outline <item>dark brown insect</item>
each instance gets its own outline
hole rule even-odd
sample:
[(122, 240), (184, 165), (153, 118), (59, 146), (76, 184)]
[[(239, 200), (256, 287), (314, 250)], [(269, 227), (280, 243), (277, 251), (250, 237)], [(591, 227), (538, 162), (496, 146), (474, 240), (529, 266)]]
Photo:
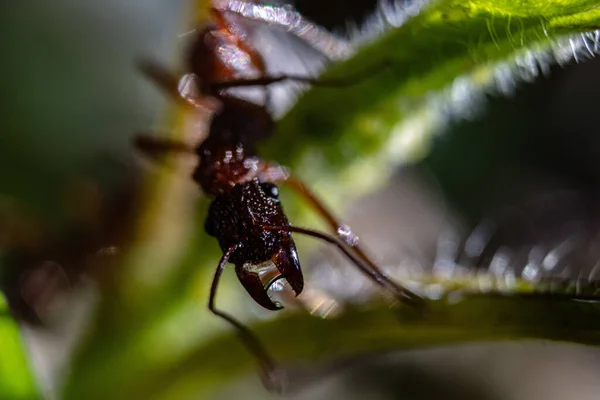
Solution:
[[(308, 235), (328, 242), (338, 247), (352, 263), (370, 278), (405, 303), (413, 306), (421, 303), (421, 298), (387, 278), (359, 247), (356, 238), (346, 226), (338, 222), (317, 197), (312, 194), (301, 181), (292, 176), (286, 168), (260, 158), (257, 153), (257, 144), (273, 135), (275, 122), (266, 107), (232, 96), (225, 89), (247, 86), (266, 87), (270, 84), (288, 79), (312, 82), (313, 78), (285, 76), (266, 76), (264, 60), (247, 40), (238, 34), (239, 28), (228, 21), (226, 12), (214, 9), (213, 25), (199, 31), (188, 53), (187, 68), (194, 74), (198, 96), (191, 96), (178, 90), (178, 78), (156, 64), (144, 63), (141, 69), (165, 90), (193, 106), (218, 102), (218, 107), (214, 108), (207, 138), (196, 147), (172, 141), (139, 136), (136, 142), (138, 148), (151, 155), (182, 152), (195, 154), (200, 160), (192, 178), (212, 200), (205, 225), (206, 231), (217, 239), (223, 252), (212, 283), (208, 307), (213, 313), (226, 320), (234, 326), (242, 339), (260, 362), (268, 386), (272, 389), (282, 389), (283, 383), (275, 363), (255, 336), (235, 318), (217, 309), (214, 301), (222, 271), (228, 262), (233, 263), (240, 282), (257, 303), (270, 310), (283, 308), (282, 293), (290, 293), (296, 296), (303, 290), (304, 281), (292, 233)], [(278, 197), (278, 183), (286, 183), (314, 207), (337, 235), (332, 235), (292, 226), (286, 217)], [(248, 62), (244, 67), (240, 61)]]

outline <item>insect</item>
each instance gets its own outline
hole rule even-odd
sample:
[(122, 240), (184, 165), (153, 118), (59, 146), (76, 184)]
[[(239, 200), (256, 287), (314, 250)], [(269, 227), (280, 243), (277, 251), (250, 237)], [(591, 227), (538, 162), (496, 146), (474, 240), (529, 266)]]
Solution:
[[(218, 240), (223, 255), (217, 267), (211, 287), (208, 307), (211, 312), (230, 323), (259, 362), (268, 388), (281, 390), (284, 383), (277, 365), (258, 339), (239, 321), (216, 307), (215, 300), (221, 274), (228, 263), (234, 264), (237, 277), (250, 296), (265, 309), (274, 310), (283, 308), (286, 295), (297, 296), (302, 292), (305, 283), (292, 233), (311, 236), (334, 245), (359, 269), (372, 280), (406, 304), (414, 306), (422, 303), (420, 297), (389, 279), (370, 259), (358, 244), (357, 238), (348, 227), (340, 223), (318, 198), (286, 168), (258, 157), (257, 144), (273, 135), (276, 124), (266, 105), (257, 104), (231, 95), (226, 89), (253, 86), (266, 88), (271, 84), (287, 80), (314, 82), (313, 78), (283, 75), (279, 76), (266, 76), (265, 62), (246, 37), (239, 35), (239, 28), (228, 20), (227, 10), (214, 8), (212, 24), (198, 33), (188, 51), (187, 68), (193, 73), (197, 95), (191, 95), (178, 87), (179, 78), (157, 64), (145, 62), (141, 65), (143, 72), (169, 93), (193, 109), (199, 105), (214, 104), (207, 138), (196, 147), (175, 141), (143, 136), (136, 137), (136, 147), (148, 154), (189, 153), (198, 157), (199, 163), (193, 174), (193, 179), (212, 200), (205, 223), (206, 232)], [(311, 205), (336, 234), (331, 234), (292, 226), (285, 215), (279, 197), (279, 183), (286, 184)]]

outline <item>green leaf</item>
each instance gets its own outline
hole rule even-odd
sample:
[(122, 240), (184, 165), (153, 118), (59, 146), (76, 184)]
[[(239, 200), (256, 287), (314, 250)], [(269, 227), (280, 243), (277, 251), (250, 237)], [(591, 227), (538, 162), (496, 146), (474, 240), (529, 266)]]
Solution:
[[(567, 299), (506, 297), (496, 296), (477, 296), (458, 301), (439, 300), (428, 304), (429, 308), (424, 314), (403, 316), (400, 311), (381, 305), (372, 304), (368, 309), (349, 308), (340, 318), (326, 320), (303, 315), (298, 315), (279, 318), (275, 321), (256, 325), (254, 329), (283, 364), (331, 361), (335, 357), (351, 357), (361, 353), (377, 353), (408, 349), (416, 349), (470, 342), (508, 341), (538, 339), (579, 343), (596, 346), (600, 345), (600, 302), (586, 303), (571, 301)], [(134, 392), (145, 398), (164, 399), (197, 398), (217, 385), (226, 384), (238, 374), (252, 370), (256, 364), (234, 335), (217, 336), (208, 341), (152, 382), (146, 382)], [(293, 385), (294, 376), (289, 377)], [(163, 382), (175, 382), (168, 385)]]
[[(399, 28), (391, 29), (372, 43), (361, 48), (354, 57), (331, 68), (323, 75), (323, 79), (342, 79), (359, 76), (366, 71), (372, 74), (345, 88), (312, 87), (280, 122), (278, 132), (265, 149), (267, 155), (295, 168), (298, 174), (306, 180), (317, 182), (318, 187), (336, 203), (358, 195), (384, 182), (393, 168), (402, 163), (417, 160), (427, 154), (433, 134), (444, 128), (450, 118), (479, 112), (484, 99), (483, 92), (508, 94), (520, 80), (530, 80), (546, 72), (550, 63), (585, 60), (598, 51), (599, 33), (594, 31), (600, 28), (600, 9), (594, 0), (551, 1), (539, 0), (511, 1), (476, 1), (442, 0), (434, 2)], [(379, 65), (379, 72), (371, 73)]]
[[(549, 63), (583, 55), (593, 36), (574, 36), (600, 27), (600, 12), (594, 1), (503, 1), (435, 1), (418, 15), (361, 49), (352, 58), (329, 69), (324, 78), (345, 78), (384, 64), (380, 72), (346, 88), (312, 88), (280, 122), (278, 134), (267, 144), (264, 154), (285, 164), (337, 205), (384, 181), (396, 164), (417, 159), (426, 153), (432, 134), (444, 126), (451, 116), (469, 114), (479, 107), (483, 90), (505, 92), (517, 81), (542, 72)], [(122, 267), (118, 287), (105, 291), (96, 318), (78, 352), (65, 389), (64, 398), (202, 398), (241, 374), (254, 371), (254, 363), (227, 327), (206, 310), (209, 283), (220, 254), (215, 242), (201, 231), (206, 202), (196, 209), (197, 199), (180, 176), (189, 176), (189, 167), (183, 163), (153, 177), (149, 185), (136, 238)], [(540, 338), (598, 345), (598, 306), (595, 302), (586, 303), (550, 297), (540, 298), (500, 297), (491, 295), (467, 297), (463, 301), (431, 300), (429, 313), (399, 320), (396, 310), (377, 302), (360, 309), (349, 308), (338, 318), (323, 320), (303, 314), (292, 314), (251, 326), (283, 362), (309, 361), (376, 351), (422, 347), (477, 340), (510, 340)], [(220, 290), (219, 305), (227, 310), (240, 311), (239, 304), (249, 301), (230, 271)], [(299, 201), (284, 200), (291, 220), (297, 225), (308, 225)], [(466, 293), (474, 288), (467, 282), (435, 282)], [(526, 282), (519, 282), (512, 292), (531, 292)], [(179, 135), (183, 135), (185, 123), (178, 119)], [(589, 289), (596, 295), (594, 287), (583, 283), (578, 289)]]
[(0, 355), (0, 398), (13, 400), (26, 399), (37, 399), (42, 397), (38, 394), (37, 387), (32, 373), (28, 355), (24, 345), (23, 340), (19, 326), (10, 313), (7, 302), (0, 292), (0, 342), (1, 346)]

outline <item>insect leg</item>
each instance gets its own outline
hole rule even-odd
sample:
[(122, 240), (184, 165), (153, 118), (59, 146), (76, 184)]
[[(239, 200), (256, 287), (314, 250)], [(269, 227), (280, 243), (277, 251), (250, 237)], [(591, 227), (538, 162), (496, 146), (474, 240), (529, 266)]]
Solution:
[(423, 299), (414, 293), (400, 285), (390, 280), (380, 269), (375, 266), (375, 268), (367, 263), (360, 257), (349, 249), (345, 242), (337, 237), (313, 230), (289, 226), (263, 226), (263, 230), (291, 232), (302, 234), (320, 239), (336, 246), (358, 269), (379, 285), (390, 292), (402, 302), (411, 306), (419, 306), (423, 305)]
[(156, 159), (172, 153), (185, 154), (190, 154), (194, 155), (195, 151), (194, 147), (186, 143), (174, 140), (155, 137), (141, 134), (134, 137), (134, 146), (143, 153), (153, 159)]
[(193, 110), (200, 108), (211, 110), (215, 110), (215, 104), (201, 97), (196, 97), (188, 95), (182, 92), (179, 87), (180, 82), (180, 78), (163, 66), (153, 61), (147, 60), (138, 60), (137, 65), (138, 68), (142, 74), (152, 81), (163, 91), (182, 105)]
[(335, 79), (326, 80), (313, 77), (298, 75), (292, 75), (282, 74), (284, 75), (269, 76), (265, 76), (257, 78), (247, 79), (238, 79), (210, 84), (211, 89), (215, 91), (232, 88), (259, 86), (266, 86), (287, 81), (297, 81), (295, 82), (310, 84), (314, 86), (327, 87), (347, 87), (359, 83), (359, 80), (353, 78)]
[(237, 245), (229, 248), (223, 255), (216, 270), (211, 287), (208, 307), (211, 312), (217, 316), (225, 320), (235, 328), (238, 335), (244, 344), (259, 362), (263, 374), (262, 376), (265, 386), (272, 391), (282, 391), (285, 384), (285, 378), (282, 374), (282, 372), (257, 338), (246, 326), (232, 316), (224, 312), (217, 309), (215, 305), (215, 300), (221, 275), (230, 257), (238, 247)]
[[(305, 186), (302, 181), (289, 174), (288, 170), (281, 166), (266, 163), (262, 168), (264, 174), (263, 179), (275, 182), (282, 182), (287, 184), (308, 202), (317, 212), (337, 235), (336, 240), (352, 248), (354, 252), (371, 271), (377, 276), (388, 281), (390, 285), (397, 286), (394, 290), (398, 293), (406, 289), (399, 287), (393, 282), (389, 280), (376, 264), (372, 261), (358, 244), (358, 239), (351, 231), (349, 227), (339, 222), (327, 208), (320, 199)], [(345, 252), (345, 248), (341, 250)], [(339, 243), (334, 243), (339, 246)]]
[[(346, 226), (339, 222), (316, 195), (308, 189), (308, 188), (302, 181), (289, 174), (283, 182), (291, 187), (295, 192), (306, 200), (326, 222), (333, 231), (339, 234), (340, 230)], [(348, 245), (349, 245), (355, 249), (359, 255), (363, 253), (358, 246), (358, 244), (353, 244), (346, 241)]]
[(339, 222), (316, 195), (310, 191), (306, 185), (304, 185), (302, 181), (292, 176), (287, 176), (287, 179), (283, 182), (287, 184), (308, 202), (326, 222), (332, 230), (334, 232), (349, 246), (353, 248), (357, 255), (373, 270), (379, 271), (378, 267), (368, 256), (363, 249), (359, 246), (358, 239), (350, 230), (348, 226)]
[(259, 86), (266, 86), (287, 81), (294, 81), (320, 87), (335, 87), (339, 88), (348, 87), (358, 84), (373, 76), (373, 75), (390, 66), (390, 62), (384, 61), (355, 74), (356, 75), (337, 78), (326, 79), (300, 75), (285, 74), (272, 76), (265, 76), (249, 79), (237, 79), (209, 84), (211, 90), (215, 91), (233, 88)]
[(215, 0), (214, 5), (216, 10), (233, 12), (248, 19), (281, 26), (289, 32), (304, 41), (331, 60), (343, 60), (349, 58), (354, 52), (353, 46), (348, 42), (340, 38), (333, 35), (329, 32), (321, 27), (309, 21), (299, 13), (289, 6), (281, 7), (269, 5), (256, 4), (248, 1), (230, 0)]

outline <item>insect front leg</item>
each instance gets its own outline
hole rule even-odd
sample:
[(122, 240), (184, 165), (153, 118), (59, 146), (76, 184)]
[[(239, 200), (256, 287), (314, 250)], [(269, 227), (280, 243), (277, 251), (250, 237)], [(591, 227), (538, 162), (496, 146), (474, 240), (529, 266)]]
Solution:
[(333, 232), (349, 246), (355, 249), (358, 255), (371, 265), (376, 267), (373, 263), (359, 246), (359, 238), (352, 231), (349, 226), (338, 221), (319, 198), (313, 193), (308, 188), (302, 181), (292, 175), (288, 169), (275, 163), (263, 163), (260, 167), (260, 176), (261, 180), (275, 183), (283, 183), (288, 185), (310, 205), (322, 217)]

